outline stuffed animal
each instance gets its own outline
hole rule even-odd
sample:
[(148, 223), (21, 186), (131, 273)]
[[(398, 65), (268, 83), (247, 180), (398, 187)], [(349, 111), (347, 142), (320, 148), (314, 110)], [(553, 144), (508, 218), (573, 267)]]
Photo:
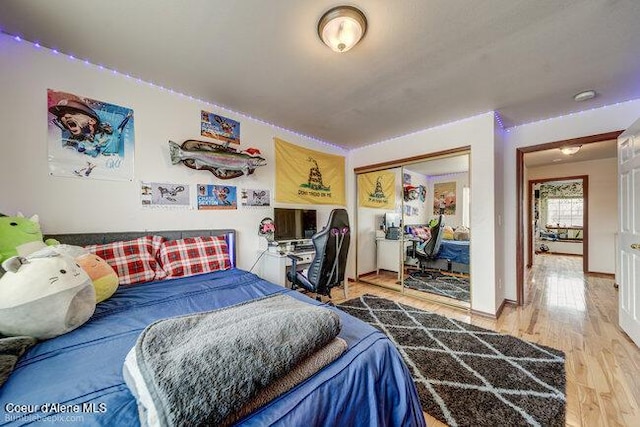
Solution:
[(86, 272), (92, 281), (95, 291), (97, 304), (111, 297), (115, 292), (119, 284), (119, 280), (117, 274), (111, 266), (103, 259), (91, 253), (87, 253), (76, 258), (76, 261), (81, 268)]
[(27, 258), (13, 257), (5, 261), (2, 265), (7, 272), (0, 279), (0, 334), (8, 336), (29, 336), (39, 339), (51, 338), (68, 332), (80, 326), (90, 318), (95, 309), (95, 291), (90, 278), (76, 263), (74, 258), (51, 251), (41, 251)]
[(49, 239), (44, 243), (40, 227), (38, 215), (35, 215), (30, 218), (26, 218), (19, 212), (15, 217), (11, 217), (0, 214), (0, 263), (13, 256), (26, 256), (34, 252), (47, 246), (58, 244), (57, 240)]

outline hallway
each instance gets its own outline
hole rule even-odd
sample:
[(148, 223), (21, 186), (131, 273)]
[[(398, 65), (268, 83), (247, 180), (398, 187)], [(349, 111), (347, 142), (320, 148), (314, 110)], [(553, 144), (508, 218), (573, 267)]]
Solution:
[[(526, 303), (523, 307), (507, 304), (498, 320), (471, 314), (465, 311), (405, 296), (391, 290), (361, 283), (350, 283), (348, 299), (364, 294), (374, 294), (420, 308), (561, 350), (566, 353), (567, 395), (566, 426), (640, 426), (640, 350), (617, 326), (618, 311), (617, 306), (618, 291), (614, 288), (612, 279), (583, 275), (582, 270), (582, 259), (578, 257), (550, 255), (541, 255), (534, 266), (528, 273), (526, 280)], [(342, 291), (335, 290), (334, 303), (344, 300)], [(427, 421), (430, 426), (444, 425), (426, 414)]]

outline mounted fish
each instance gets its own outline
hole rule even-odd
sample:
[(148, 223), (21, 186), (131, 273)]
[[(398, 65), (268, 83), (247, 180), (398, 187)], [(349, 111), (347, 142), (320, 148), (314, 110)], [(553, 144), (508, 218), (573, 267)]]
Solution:
[(183, 163), (190, 168), (200, 170), (207, 170), (214, 174), (217, 178), (224, 179), (236, 178), (245, 175), (253, 174), (256, 168), (267, 164), (266, 159), (260, 156), (261, 152), (253, 147), (243, 151), (238, 151), (227, 144), (223, 145), (211, 142), (207, 142), (194, 140), (187, 140), (182, 145), (169, 141), (170, 156), (172, 164)]

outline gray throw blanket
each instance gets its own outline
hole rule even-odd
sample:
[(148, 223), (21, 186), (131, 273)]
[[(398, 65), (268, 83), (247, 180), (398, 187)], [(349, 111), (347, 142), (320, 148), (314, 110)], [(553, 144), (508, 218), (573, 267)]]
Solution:
[(218, 425), (231, 414), (237, 411), (261, 390), (274, 380), (284, 375), (305, 359), (335, 338), (340, 330), (339, 315), (328, 309), (307, 304), (285, 295), (275, 295), (215, 311), (161, 320), (147, 327), (138, 339), (135, 349), (138, 366), (157, 409), (160, 426), (191, 425)]
[(35, 338), (25, 336), (9, 337), (4, 337), (0, 336), (0, 387), (3, 385), (13, 370), (18, 360), (24, 353), (24, 352), (37, 343)]

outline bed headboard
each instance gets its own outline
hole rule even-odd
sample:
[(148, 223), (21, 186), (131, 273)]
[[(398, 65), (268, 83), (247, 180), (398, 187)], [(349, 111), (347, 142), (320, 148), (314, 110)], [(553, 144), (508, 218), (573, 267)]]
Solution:
[(44, 236), (45, 239), (52, 238), (57, 240), (61, 243), (79, 246), (84, 246), (92, 244), (100, 244), (130, 240), (145, 236), (152, 235), (162, 236), (169, 240), (176, 240), (189, 237), (206, 236), (225, 236), (225, 240), (229, 248), (230, 261), (232, 267), (236, 267), (236, 258), (237, 254), (236, 241), (236, 232), (232, 229), (214, 229), (210, 230), (182, 230), (160, 231), (122, 232), (94, 233), (51, 234)]

